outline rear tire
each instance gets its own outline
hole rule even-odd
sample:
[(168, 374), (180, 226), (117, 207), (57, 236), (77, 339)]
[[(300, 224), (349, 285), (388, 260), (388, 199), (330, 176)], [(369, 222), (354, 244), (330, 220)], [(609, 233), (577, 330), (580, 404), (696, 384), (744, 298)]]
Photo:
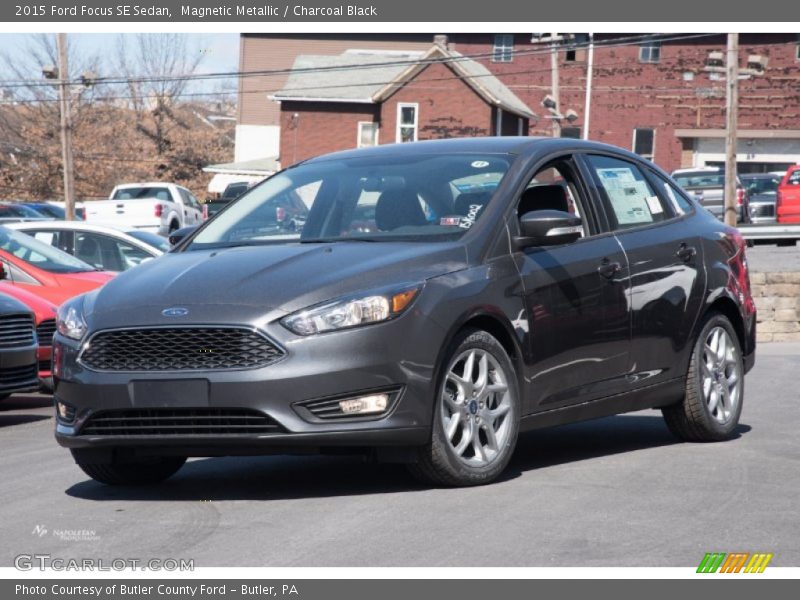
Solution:
[(470, 486), (486, 484), (497, 478), (506, 467), (514, 451), (519, 430), (520, 408), (518, 384), (514, 366), (502, 345), (490, 334), (482, 330), (468, 329), (459, 334), (451, 344), (440, 379), (435, 400), (431, 439), (430, 443), (419, 449), (416, 462), (408, 465), (410, 472), (424, 483), (443, 486)]
[(183, 465), (186, 461), (186, 457), (157, 457), (105, 464), (86, 462), (82, 459), (79, 451), (72, 450), (72, 455), (77, 465), (90, 477), (96, 481), (108, 485), (145, 485), (159, 483), (174, 475)]
[(744, 397), (744, 374), (742, 354), (737, 335), (729, 320), (724, 315), (714, 312), (707, 318), (695, 343), (686, 378), (686, 393), (682, 402), (662, 409), (662, 413), (669, 429), (677, 437), (685, 441), (700, 442), (712, 442), (730, 439), (738, 424)]

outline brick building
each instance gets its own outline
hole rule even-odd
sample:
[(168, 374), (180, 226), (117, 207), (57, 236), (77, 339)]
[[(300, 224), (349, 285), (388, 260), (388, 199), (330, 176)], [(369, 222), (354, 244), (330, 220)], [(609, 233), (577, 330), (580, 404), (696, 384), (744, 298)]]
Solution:
[(451, 137), (468, 137), (498, 135), (527, 135), (530, 119), (537, 116), (483, 65), (436, 43), (424, 53), (347, 52), (337, 56), (300, 55), (284, 88), (271, 97), (280, 102), (280, 161), (286, 166), (316, 155), (350, 147)]
[[(594, 36), (590, 123), (586, 131), (587, 60), (586, 36), (579, 34), (527, 34), (450, 34), (446, 42), (446, 52), (455, 53), (488, 70), (506, 91), (533, 113), (524, 124), (522, 135), (553, 135), (553, 113), (565, 118), (557, 118), (559, 135), (588, 137), (635, 150), (668, 170), (683, 166), (717, 165), (724, 161), (725, 82), (724, 63), (725, 35), (676, 35), (647, 37), (634, 34), (606, 34)], [(496, 121), (488, 124), (484, 110), (476, 109), (474, 87), (467, 85), (469, 75), (456, 80), (439, 71), (449, 68), (443, 63), (429, 66), (381, 102), (328, 103), (326, 110), (318, 110), (319, 127), (286, 129), (294, 115), (303, 115), (301, 107), (288, 97), (276, 103), (291, 77), (270, 76), (271, 94), (240, 93), (239, 127), (244, 135), (246, 127), (258, 138), (260, 126), (281, 137), (266, 144), (285, 166), (308, 155), (352, 147), (362, 143), (394, 143), (398, 138), (396, 103), (419, 104), (415, 118), (425, 121), (426, 130), (417, 129), (417, 138), (493, 134), (498, 131)], [(779, 170), (800, 161), (800, 40), (796, 34), (741, 34), (740, 39), (739, 166), (742, 172)], [(434, 35), (288, 36), (243, 34), (242, 42), (242, 70), (268, 70), (292, 66), (301, 54), (340, 56), (350, 51), (388, 50), (404, 54), (428, 51)], [(551, 53), (553, 43), (558, 44), (558, 105), (552, 111), (543, 106), (546, 96), (553, 95)], [(518, 135), (507, 118), (499, 130), (504, 135)], [(283, 48), (280, 61), (262, 48)], [(377, 131), (366, 131), (361, 122), (377, 123)], [(248, 137), (237, 132), (237, 158), (241, 141)], [(242, 87), (256, 85), (245, 77)], [(392, 81), (389, 72), (380, 81)]]

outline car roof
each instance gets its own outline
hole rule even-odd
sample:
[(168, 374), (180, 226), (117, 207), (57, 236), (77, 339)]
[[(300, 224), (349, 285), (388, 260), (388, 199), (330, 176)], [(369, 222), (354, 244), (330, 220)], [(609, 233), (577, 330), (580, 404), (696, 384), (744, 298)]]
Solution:
[(22, 231), (36, 229), (54, 229), (78, 231), (86, 231), (104, 234), (115, 237), (140, 247), (144, 246), (149, 249), (162, 253), (160, 250), (149, 245), (119, 229), (111, 227), (88, 223), (81, 221), (69, 221), (49, 220), (47, 221), (23, 222), (11, 223), (4, 225), (9, 228)]
[(176, 183), (171, 182), (137, 182), (133, 183), (118, 184), (114, 187), (120, 189), (138, 187), (158, 187), (169, 186), (184, 187)]
[(682, 174), (695, 172), (714, 173), (719, 173), (725, 170), (718, 167), (707, 167), (692, 167), (677, 169), (672, 172), (673, 175), (678, 174)]
[(641, 158), (621, 148), (604, 143), (568, 138), (511, 136), (496, 137), (454, 138), (406, 143), (387, 144), (364, 148), (348, 150), (322, 155), (297, 164), (307, 164), (339, 159), (390, 156), (408, 156), (421, 154), (462, 153), (480, 153), (521, 155), (540, 150), (544, 151), (561, 149), (611, 151), (620, 155), (641, 159)]

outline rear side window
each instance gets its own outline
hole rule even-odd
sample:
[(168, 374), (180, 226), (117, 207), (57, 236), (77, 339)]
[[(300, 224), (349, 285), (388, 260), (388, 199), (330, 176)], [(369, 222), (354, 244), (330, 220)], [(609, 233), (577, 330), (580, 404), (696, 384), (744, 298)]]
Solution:
[(693, 210), (693, 206), (691, 202), (681, 191), (666, 180), (658, 176), (654, 176), (657, 183), (657, 187), (661, 187), (662, 195), (668, 199), (672, 206), (675, 213), (681, 215), (689, 213)]
[(603, 198), (609, 218), (610, 224), (613, 230), (625, 229), (660, 222), (670, 218), (671, 214), (651, 186), (638, 166), (633, 163), (612, 157), (588, 154), (587, 159), (595, 182)]

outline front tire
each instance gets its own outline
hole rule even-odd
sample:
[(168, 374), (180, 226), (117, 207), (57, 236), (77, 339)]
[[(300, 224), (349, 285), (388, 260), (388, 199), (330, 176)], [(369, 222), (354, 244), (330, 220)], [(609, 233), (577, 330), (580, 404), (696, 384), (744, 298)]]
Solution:
[(447, 486), (471, 486), (489, 483), (498, 477), (506, 467), (514, 451), (518, 434), (520, 414), (519, 388), (514, 366), (502, 345), (486, 331), (470, 329), (459, 334), (451, 345), (437, 390), (430, 443), (418, 450), (417, 462), (408, 466), (414, 476), (426, 483)]
[(90, 477), (96, 481), (108, 485), (144, 485), (160, 483), (175, 474), (183, 465), (186, 461), (186, 457), (151, 457), (122, 462), (116, 461), (109, 464), (86, 462), (81, 455), (80, 451), (72, 450), (73, 457), (77, 465)]
[(705, 322), (695, 343), (686, 379), (686, 393), (682, 403), (661, 409), (669, 430), (677, 437), (685, 441), (700, 442), (712, 442), (730, 439), (738, 424), (744, 396), (744, 374), (742, 354), (737, 336), (729, 320), (721, 313), (712, 313)]

